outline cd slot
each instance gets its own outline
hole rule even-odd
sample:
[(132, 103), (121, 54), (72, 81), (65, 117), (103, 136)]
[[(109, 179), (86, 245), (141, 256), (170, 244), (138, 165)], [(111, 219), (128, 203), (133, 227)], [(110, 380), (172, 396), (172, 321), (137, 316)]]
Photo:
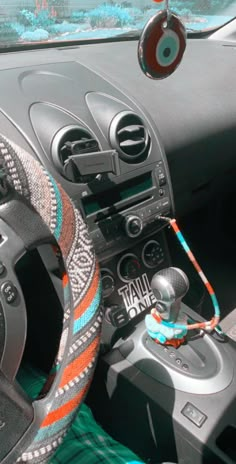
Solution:
[(136, 208), (139, 206), (143, 207), (146, 203), (148, 200), (152, 200), (153, 198), (153, 196), (152, 195), (148, 195), (146, 196), (141, 198), (141, 199), (133, 201), (134, 202), (129, 202), (129, 204), (125, 206), (121, 204), (119, 208), (116, 204), (116, 206), (113, 210), (112, 212), (110, 208), (108, 211), (104, 212), (101, 211), (97, 216), (95, 223), (99, 223), (98, 222), (111, 216), (112, 215), (117, 214), (128, 211), (131, 208)]
[(84, 212), (87, 217), (94, 215), (96, 215), (104, 210), (108, 210), (108, 207), (111, 212), (115, 209), (119, 209), (121, 204), (123, 208), (128, 204), (133, 204), (139, 201), (140, 197), (144, 197), (151, 196), (156, 187), (153, 182), (152, 172), (147, 172), (139, 176), (138, 176), (122, 183), (114, 186), (112, 188), (108, 188), (103, 191), (94, 193), (85, 197), (81, 199), (83, 207)]

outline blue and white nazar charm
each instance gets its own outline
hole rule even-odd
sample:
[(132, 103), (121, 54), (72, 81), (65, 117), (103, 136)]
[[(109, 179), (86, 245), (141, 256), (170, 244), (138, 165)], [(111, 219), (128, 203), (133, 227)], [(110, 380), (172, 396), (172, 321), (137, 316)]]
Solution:
[(168, 0), (166, 0), (166, 6), (165, 10), (159, 12), (148, 21), (141, 34), (138, 47), (138, 56), (140, 67), (147, 77), (154, 79), (163, 79), (172, 74), (181, 62), (186, 46), (186, 31), (184, 26), (178, 17), (169, 10), (168, 5)]

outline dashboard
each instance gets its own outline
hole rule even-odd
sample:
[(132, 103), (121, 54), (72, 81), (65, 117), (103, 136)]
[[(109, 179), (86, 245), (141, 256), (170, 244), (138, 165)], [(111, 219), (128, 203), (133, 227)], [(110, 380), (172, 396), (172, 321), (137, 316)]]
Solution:
[(3, 134), (38, 158), (48, 170), (62, 185), (86, 219), (101, 267), (104, 296), (106, 303), (105, 329), (119, 328), (151, 306), (154, 302), (150, 286), (151, 277), (156, 270), (171, 264), (163, 224), (159, 219), (159, 215), (184, 215), (230, 188), (234, 183), (236, 168), (235, 146), (236, 138), (236, 99), (234, 78), (236, 70), (235, 46), (225, 42), (194, 39), (188, 41), (187, 50), (182, 63), (175, 73), (164, 81), (152, 81), (144, 76), (138, 66), (136, 40), (1, 54), (0, 63), (0, 127)]
[[(30, 108), (37, 102), (45, 102), (64, 109), (71, 117), (72, 125), (75, 118), (93, 131), (104, 150), (110, 148), (105, 127), (99, 127), (86, 102), (86, 95), (94, 92), (106, 94), (109, 102), (117, 100), (123, 109), (127, 107), (136, 110), (138, 104), (138, 114), (146, 120), (149, 130), (154, 133), (158, 144), (164, 148), (170, 171), (177, 215), (183, 215), (229, 184), (234, 177), (235, 169), (234, 145), (235, 141), (236, 112), (234, 84), (235, 66), (235, 44), (230, 42), (190, 39), (182, 63), (175, 73), (166, 80), (152, 81), (144, 76), (139, 67), (137, 57), (137, 41), (126, 41), (50, 49), (1, 54), (0, 67), (1, 97), (1, 123), (2, 131), (28, 148), (33, 147), (38, 156), (55, 176), (59, 175), (50, 160), (42, 151), (42, 147), (35, 132), (41, 129), (33, 127), (30, 116)], [(77, 189), (74, 185), (63, 183), (73, 197)], [(105, 112), (102, 119), (106, 117), (108, 122), (112, 115)]]

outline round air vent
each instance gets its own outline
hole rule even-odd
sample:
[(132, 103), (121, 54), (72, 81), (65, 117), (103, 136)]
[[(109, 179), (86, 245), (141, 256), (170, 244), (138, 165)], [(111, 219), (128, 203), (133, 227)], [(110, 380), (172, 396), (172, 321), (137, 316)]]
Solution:
[(144, 123), (140, 117), (133, 112), (129, 111), (122, 111), (115, 116), (111, 123), (110, 128), (110, 142), (113, 148), (115, 148), (119, 153), (121, 158), (125, 161), (131, 163), (135, 163), (142, 162), (147, 156), (149, 151), (150, 145), (150, 137), (147, 129)]
[(84, 155), (87, 153), (92, 153), (100, 151), (100, 148), (98, 142), (90, 132), (83, 127), (75, 125), (71, 125), (61, 128), (56, 134), (53, 140), (51, 152), (54, 163), (56, 167), (63, 176), (64, 177), (73, 182), (78, 182), (82, 181), (85, 182), (89, 181), (91, 176), (87, 176), (88, 178), (83, 177), (82, 180), (79, 169), (79, 164), (77, 161), (80, 155)]

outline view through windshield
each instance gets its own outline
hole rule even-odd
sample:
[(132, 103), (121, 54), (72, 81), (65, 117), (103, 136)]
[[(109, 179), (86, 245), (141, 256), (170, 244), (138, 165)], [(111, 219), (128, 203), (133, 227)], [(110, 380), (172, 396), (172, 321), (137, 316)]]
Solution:
[[(23, 44), (42, 42), (51, 42), (88, 39), (95, 39), (113, 37), (118, 35), (140, 30), (151, 16), (155, 14), (158, 10), (163, 9), (164, 3), (157, 3), (152, 0), (124, 0), (119, 2), (111, 0), (104, 2), (98, 0), (0, 0), (0, 46), (3, 47), (15, 44)], [(211, 28), (218, 27), (234, 17), (236, 9), (236, 0), (169, 0), (170, 9), (179, 15), (187, 28), (192, 31), (201, 31)]]

